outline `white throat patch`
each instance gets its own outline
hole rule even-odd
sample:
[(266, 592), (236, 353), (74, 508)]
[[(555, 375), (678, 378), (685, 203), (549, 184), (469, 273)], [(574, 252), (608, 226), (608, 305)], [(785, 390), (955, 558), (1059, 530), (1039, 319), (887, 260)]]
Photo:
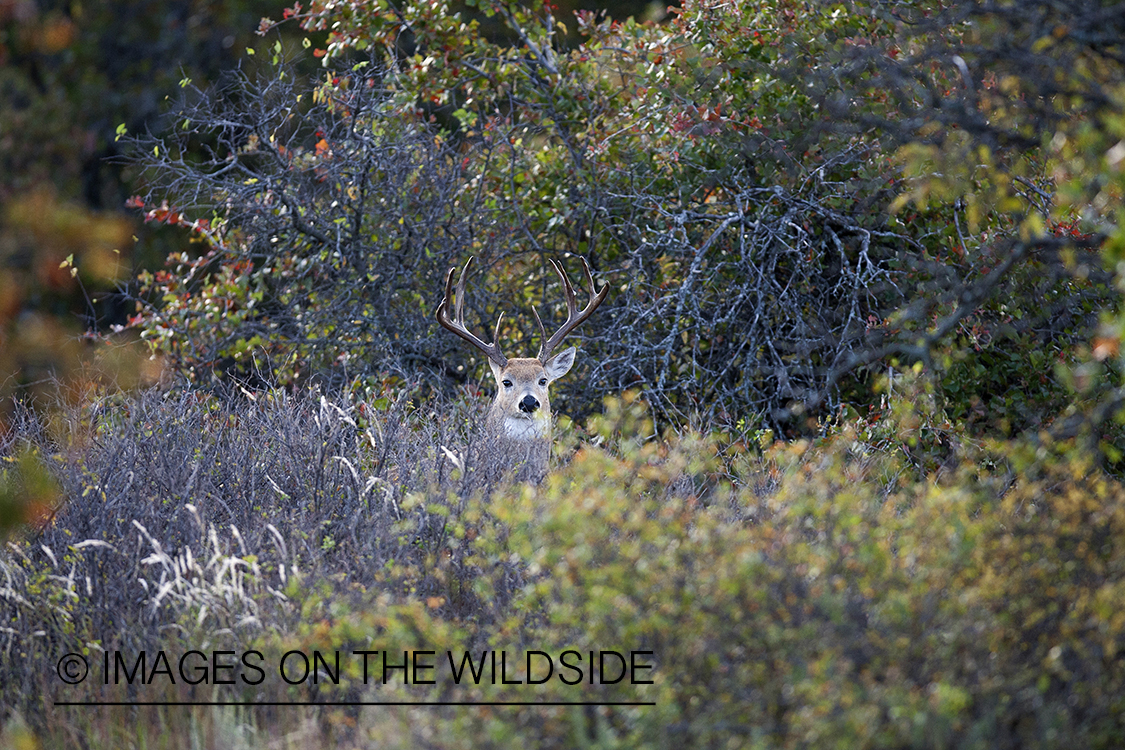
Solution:
[(534, 417), (524, 417), (506, 416), (503, 421), (503, 432), (506, 437), (519, 440), (531, 440), (548, 437), (549, 417), (545, 414), (541, 414)]

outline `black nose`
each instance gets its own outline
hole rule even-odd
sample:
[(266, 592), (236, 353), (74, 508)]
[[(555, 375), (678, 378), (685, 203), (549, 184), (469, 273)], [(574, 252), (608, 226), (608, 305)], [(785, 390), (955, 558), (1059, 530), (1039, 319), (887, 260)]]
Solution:
[(540, 406), (539, 401), (529, 394), (522, 399), (519, 404), (519, 408), (521, 411), (529, 414), (535, 412)]

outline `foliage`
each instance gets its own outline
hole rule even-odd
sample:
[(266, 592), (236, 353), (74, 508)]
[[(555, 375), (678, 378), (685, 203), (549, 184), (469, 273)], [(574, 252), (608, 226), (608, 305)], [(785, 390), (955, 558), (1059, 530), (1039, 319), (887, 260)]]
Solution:
[[(1036, 43), (1031, 30), (1048, 27), (1053, 5), (1027, 0), (1028, 13), (967, 3), (800, 3), (778, 0), (762, 5), (688, 2), (661, 25), (576, 12), (573, 25), (550, 4), (483, 2), (457, 12), (448, 4), (308, 3), (284, 14), (327, 40), (313, 51), (330, 71), (309, 105), (304, 88), (284, 94), (275, 73), (254, 84), (275, 114), (246, 107), (224, 87), (181, 109), (194, 135), (223, 142), (210, 165), (175, 160), (185, 141), (142, 144), (159, 189), (144, 200), (221, 228), (221, 247), (199, 261), (179, 257), (155, 288), (169, 296), (168, 315), (151, 309), (139, 323), (152, 343), (199, 377), (214, 371), (277, 384), (313, 374), (342, 383), (359, 374), (461, 379), (486, 370), (447, 365), (453, 350), (429, 320), (443, 269), (468, 255), (485, 255), (488, 281), (472, 296), (483, 328), (503, 310), (506, 346), (527, 349), (531, 321), (512, 310), (553, 300), (545, 257), (583, 254), (615, 293), (585, 328), (585, 356), (557, 399), (564, 410), (585, 414), (605, 395), (639, 387), (663, 423), (767, 424), (784, 435), (808, 432), (840, 406), (871, 407), (878, 363), (922, 363), (945, 384), (952, 416), (983, 432), (1010, 434), (1051, 425), (1070, 400), (1069, 379), (1053, 362), (1077, 364), (1103, 310), (1115, 308), (1118, 292), (1097, 253), (1106, 234), (1074, 222), (1089, 194), (1066, 207), (1052, 197), (1051, 128), (1079, 124), (1111, 134), (1114, 26), (1100, 42), (1058, 31), (1059, 44)], [(408, 227), (418, 210), (402, 193), (415, 189), (412, 180), (382, 181), (387, 171), (370, 163), (370, 150), (393, 149), (403, 136), (416, 163), (441, 166), (425, 222)], [(1060, 62), (1077, 67), (1074, 95), (1087, 97), (1077, 120), (1060, 117), (1064, 104), (1004, 104), (1019, 92), (1050, 92), (1047, 69)], [(210, 176), (248, 147), (252, 128), (274, 136), (304, 159), (235, 160), (252, 184), (237, 189)], [(301, 197), (302, 216), (342, 227), (335, 233), (262, 222), (258, 208), (278, 196)], [(312, 257), (335, 269), (320, 288), (273, 278), (278, 268)], [(298, 326), (275, 306), (249, 312), (254, 295), (302, 310)], [(319, 318), (324, 300), (343, 303), (348, 323)], [(415, 248), (406, 266), (375, 237)], [(319, 193), (305, 188), (310, 168), (333, 176)], [(1050, 29), (1087, 29), (1092, 16), (1079, 14)], [(364, 354), (334, 363), (342, 339)], [(572, 25), (586, 38), (569, 50), (560, 40)], [(397, 206), (403, 227), (375, 206)], [(337, 258), (364, 258), (341, 274)], [(301, 112), (298, 124), (280, 125), (288, 112)]]
[[(448, 265), (468, 251), (503, 258), (493, 244), (507, 244), (513, 260), (500, 266), (500, 294), (483, 299), (488, 308), (499, 299), (550, 300), (544, 255), (584, 254), (618, 292), (585, 333), (596, 366), (559, 399), (581, 413), (605, 394), (634, 384), (642, 387), (663, 413), (683, 422), (694, 414), (757, 414), (778, 423), (792, 418), (783, 405), (816, 398), (831, 366), (862, 345), (874, 312), (899, 298), (884, 267), (890, 244), (908, 241), (846, 210), (862, 199), (848, 177), (862, 168), (864, 154), (849, 145), (782, 185), (766, 182), (780, 167), (715, 168), (755, 125), (743, 110), (687, 112), (679, 101), (645, 101), (643, 93), (669, 90), (647, 60), (652, 50), (675, 43), (636, 23), (596, 26), (591, 15), (580, 16), (597, 40), (566, 56), (549, 51), (553, 26), (545, 9), (483, 9), (523, 35), (524, 48), (496, 46), (440, 6), (405, 8), (416, 49), (442, 48), (443, 59), (387, 57), (385, 72), (358, 67), (334, 70), (308, 120), (323, 123), (322, 109), (335, 115), (335, 136), (316, 140), (330, 128), (308, 125), (303, 139), (283, 142), (316, 157), (317, 168), (335, 175), (326, 191), (301, 203), (308, 216), (329, 218), (349, 203), (360, 218), (340, 219), (341, 231), (316, 237), (297, 225), (263, 233), (246, 215), (276, 195), (295, 195), (307, 165), (279, 160), (252, 168), (256, 195), (213, 184), (208, 175), (239, 153), (250, 136), (223, 131), (219, 123), (240, 122), (241, 130), (260, 129), (263, 144), (281, 121), (251, 111), (232, 118), (220, 90), (183, 114), (198, 134), (221, 133), (222, 145), (210, 166), (177, 163), (177, 144), (145, 144), (138, 150), (157, 176), (163, 174), (175, 215), (219, 221), (225, 233), (218, 256), (175, 267), (159, 288), (180, 301), (210, 262), (216, 288), (193, 303), (215, 335), (205, 339), (206, 352), (183, 357), (184, 366), (200, 370), (219, 361), (216, 355), (261, 348), (276, 370), (271, 382), (291, 382), (293, 366), (278, 367), (278, 360), (319, 362), (312, 348), (346, 332), (310, 319), (309, 336), (260, 335), (261, 329), (284, 330), (273, 314), (258, 315), (240, 332), (218, 312), (247, 308), (247, 293), (223, 284), (248, 270), (246, 288), (273, 285), (261, 275), (312, 251), (323, 257), (361, 257), (370, 265), (334, 279), (334, 297), (351, 296), (356, 287), (378, 297), (389, 275), (421, 293), (441, 277), (428, 264), (405, 267), (367, 237), (398, 238), (403, 230), (370, 209), (364, 197), (412, 213), (398, 192), (413, 189), (408, 181), (382, 181), (356, 149), (392, 147), (396, 134), (417, 129), (400, 118), (420, 113), (438, 122), (457, 104), (449, 129), (421, 160), (452, 165), (432, 192), (444, 196), (440, 215), (425, 225), (446, 230), (435, 239), (422, 231), (413, 244)], [(401, 340), (356, 364), (373, 372), (454, 370), (413, 343), (439, 293), (429, 292), (412, 306), (394, 310)], [(391, 51), (403, 21), (393, 7), (374, 6), (350, 10), (329, 36), (328, 54), (384, 42)], [(159, 350), (180, 353), (165, 334), (185, 340), (189, 324), (152, 313), (142, 323)], [(368, 342), (367, 320), (378, 322), (379, 309), (357, 308), (350, 340)], [(693, 87), (704, 63), (693, 54), (676, 80)], [(336, 111), (333, 102), (362, 96), (365, 88), (377, 89), (377, 101)], [(324, 308), (310, 293), (285, 282), (302, 310)], [(634, 34), (643, 52), (615, 57), (621, 34)], [(530, 326), (510, 324), (501, 334), (521, 345)], [(315, 5), (301, 16), (309, 29), (328, 23)], [(238, 264), (254, 252), (269, 260), (251, 269)], [(765, 97), (782, 113), (802, 102)], [(540, 49), (542, 59), (528, 66), (525, 50)], [(744, 93), (737, 106), (750, 108), (757, 93)], [(218, 209), (217, 218), (203, 217), (189, 208)], [(359, 145), (346, 129), (374, 136)], [(708, 30), (683, 22), (688, 31), (703, 37)], [(278, 83), (267, 79), (260, 90), (277, 91)], [(740, 76), (730, 86), (748, 88), (751, 82)], [(288, 112), (305, 94), (290, 94)], [(277, 246), (262, 250), (265, 235)], [(806, 117), (809, 108), (783, 116)]]
[[(561, 12), (547, 3), (314, 2), (290, 9), (326, 69), (310, 84), (271, 41), (211, 89), (184, 79), (164, 132), (132, 138), (145, 185), (132, 203), (151, 223), (186, 228), (196, 244), (150, 275), (135, 326), (190, 382), (127, 396), (84, 382), (53, 410), (16, 407), (0, 437), (0, 514), (32, 521), (0, 550), (0, 743), (54, 746), (376, 746), (1119, 747), (1125, 740), (1125, 491), (1119, 473), (1122, 457), (1125, 125), (1120, 11), (1113, 2), (869, 0), (842, 2), (687, 3), (662, 25)], [(589, 427), (559, 420), (555, 468), (540, 485), (518, 482), (479, 428), (485, 406), (471, 379), (485, 370), (431, 322), (446, 270), (472, 254), (482, 261), (468, 300), (479, 331), (505, 311), (505, 348), (531, 349), (525, 304), (544, 309), (560, 296), (544, 258), (583, 254), (614, 293), (584, 331), (582, 367), (558, 400)], [(521, 682), (461, 681), (439, 665), (434, 685), (371, 682), (354, 658), (335, 676), (327, 663), (302, 685), (128, 680), (61, 685), (59, 656), (150, 652), (249, 651), (276, 665), (289, 651), (502, 652)], [(128, 225), (73, 206), (60, 187), (5, 196), (4, 236), (75, 252), (30, 264), (0, 302), (39, 284), (64, 296), (75, 278), (98, 279)], [(532, 654), (640, 651), (651, 658), (650, 681), (530, 679)], [(108, 706), (96, 714), (54, 704), (58, 700), (280, 703), (218, 707)], [(69, 108), (50, 98), (0, 112), (0, 119)]]
[[(886, 99), (885, 111), (835, 108), (844, 129), (878, 128), (896, 148), (907, 178), (896, 204), (926, 211), (952, 203), (951, 220), (936, 251), (950, 260), (968, 292), (993, 287), (991, 301), (948, 297), (927, 313), (938, 315), (936, 332), (960, 330), (975, 351), (1003, 341), (999, 368), (964, 348), (948, 353), (956, 365), (946, 371), (954, 376), (962, 413), (972, 411), (1018, 384), (1027, 393), (1027, 379), (1011, 377), (1021, 365), (1047, 378), (1045, 398), (986, 410), (1005, 430), (1048, 427), (1059, 437), (1101, 433), (1104, 455), (1118, 462), (1122, 435), (1111, 419), (1122, 405), (1115, 328), (1122, 285), (1113, 250), (1122, 227), (1112, 208), (1122, 194), (1113, 149), (1123, 134), (1122, 52), (1125, 31), (1112, 3), (1059, 3), (1048, 0), (1021, 0), (1003, 4), (967, 1), (923, 7), (891, 2), (884, 7), (904, 22), (891, 45), (856, 45), (843, 57), (838, 74), (851, 88)], [(831, 86), (818, 86), (824, 106), (831, 106), (835, 95)], [(1062, 361), (1052, 379), (1046, 353)], [(1077, 391), (1078, 409), (1060, 405)], [(978, 379), (985, 367), (990, 378)]]
[[(188, 225), (207, 248), (201, 256), (187, 253), (170, 256), (167, 270), (142, 275), (144, 285), (159, 292), (160, 303), (145, 311), (143, 336), (177, 368), (208, 384), (216, 368), (250, 383), (292, 384), (310, 376), (346, 384), (358, 375), (411, 373), (440, 366), (433, 344), (423, 339), (430, 322), (418, 314), (437, 307), (447, 266), (470, 253), (500, 258), (504, 236), (479, 231), (490, 224), (477, 215), (477, 196), (465, 190), (454, 155), (429, 135), (386, 116), (380, 72), (361, 68), (350, 72), (348, 89), (302, 87), (290, 69), (279, 65), (268, 78), (252, 81), (239, 72), (226, 77), (220, 88), (185, 102), (173, 115), (169, 138), (143, 142), (143, 151), (158, 154), (151, 176), (155, 193), (178, 196), (173, 208), (138, 198), (132, 202), (152, 221)], [(280, 64), (281, 47), (276, 45), (273, 59)]]
[[(247, 708), (240, 714), (138, 707), (141, 726), (165, 726), (169, 748), (229, 735), (258, 747), (294, 731), (324, 743), (456, 746), (663, 745), (963, 747), (1116, 746), (1122, 737), (1125, 490), (1072, 445), (1007, 442), (945, 448), (943, 469), (926, 473), (902, 457), (938, 449), (927, 397), (907, 389), (883, 419), (852, 425), (817, 443), (773, 444), (760, 453), (719, 434), (652, 437), (651, 413), (631, 396), (609, 402), (572, 455), (539, 486), (486, 481), (462, 420), (481, 417), (479, 401), (428, 406), (271, 397), (227, 407), (211, 399), (144, 397), (113, 401), (114, 408), (72, 416), (72, 440), (48, 463), (70, 501), (32, 538), (14, 541), (3, 554), (4, 697), (48, 747), (126, 741), (112, 708), (100, 719), (52, 705), (51, 700), (200, 700), (191, 686), (160, 679), (67, 687), (52, 679), (60, 653), (86, 653), (96, 665), (107, 651), (257, 650), (271, 664), (290, 651), (501, 651), (512, 660), (508, 679), (526, 679), (526, 652), (651, 651), (651, 684), (454, 683), (447, 666), (436, 668), (434, 685), (373, 684), (353, 658), (335, 679), (292, 687), (275, 678), (256, 685), (207, 685), (207, 701), (529, 701), (544, 705), (401, 708)], [(653, 705), (578, 707), (545, 705), (575, 700), (649, 702)], [(22, 434), (37, 445), (46, 438), (29, 421)]]
[[(122, 324), (129, 312), (115, 289), (135, 274), (134, 261), (159, 262), (159, 250), (167, 248), (168, 238), (143, 245), (156, 248), (157, 255), (132, 258), (133, 235), (141, 231), (125, 212), (126, 179), (111, 159), (119, 153), (116, 137), (119, 123), (139, 130), (155, 120), (167, 95), (185, 75), (205, 80), (232, 62), (238, 33), (271, 5), (263, 2), (185, 3), (178, 4), (122, 2), (77, 3), (16, 0), (0, 7), (0, 204), (0, 349), (1, 397), (7, 398), (14, 387), (44, 386), (53, 377), (70, 377), (90, 355), (74, 340), (85, 331), (107, 332), (112, 323)], [(138, 364), (116, 361), (102, 370), (118, 370), (126, 382), (138, 377)], [(129, 359), (116, 351), (111, 360)]]

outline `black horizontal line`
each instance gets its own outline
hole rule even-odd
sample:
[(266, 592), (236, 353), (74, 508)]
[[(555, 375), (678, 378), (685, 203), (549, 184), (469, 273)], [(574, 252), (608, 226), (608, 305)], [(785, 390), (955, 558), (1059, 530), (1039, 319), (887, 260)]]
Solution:
[(210, 707), (233, 706), (266, 706), (270, 707), (289, 706), (493, 706), (655, 706), (656, 702), (600, 701), (560, 701), (556, 702), (518, 701), (385, 701), (375, 702), (351, 701), (220, 701), (55, 701), (54, 706), (191, 706)]

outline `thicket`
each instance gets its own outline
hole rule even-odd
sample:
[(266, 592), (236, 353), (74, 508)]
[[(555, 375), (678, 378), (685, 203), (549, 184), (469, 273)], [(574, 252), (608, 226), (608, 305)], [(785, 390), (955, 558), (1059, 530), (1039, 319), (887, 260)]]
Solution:
[[(387, 404), (262, 394), (254, 402), (153, 394), (113, 400), (50, 425), (27, 412), (13, 440), (37, 451), (67, 499), (49, 523), (8, 544), (3, 559), (2, 696), (10, 741), (32, 730), (47, 747), (154, 744), (164, 747), (238, 747), (326, 742), (348, 746), (640, 746), (1115, 747), (1125, 735), (1125, 620), (1125, 487), (1097, 472), (1071, 445), (993, 444), (950, 452), (941, 442), (924, 391), (912, 391), (889, 418), (852, 424), (817, 443), (731, 444), (728, 435), (671, 434), (653, 440), (651, 413), (631, 396), (610, 401), (588, 430), (564, 429), (557, 469), (540, 486), (503, 481), (473, 449), (483, 404), (471, 397), (422, 410), (405, 400)], [(456, 685), (443, 661), (445, 652), (506, 651), (508, 680), (527, 679), (526, 652), (559, 653), (639, 650), (653, 684), (499, 684), (499, 679)], [(94, 709), (53, 705), (52, 700), (272, 702), (531, 701), (647, 702), (632, 706), (339, 706), (268, 708), (143, 707)], [(185, 684), (177, 659), (191, 649), (260, 654), (260, 684)], [(365, 683), (362, 662), (352, 656), (330, 677), (336, 651), (364, 651), (436, 651), (435, 685), (404, 685), (400, 670), (383, 683), (376, 659)], [(291, 650), (326, 655), (315, 684), (288, 685), (273, 668)], [(58, 683), (55, 663), (67, 652), (86, 656), (93, 677), (75, 687)], [(104, 651), (134, 674), (101, 684)], [(135, 671), (139, 652), (148, 654), (142, 680)], [(164, 674), (154, 662), (161, 649), (168, 655)], [(533, 678), (547, 669), (533, 660)]]
[[(473, 254), (482, 258), (471, 298), (482, 331), (504, 310), (506, 347), (530, 350), (530, 304), (545, 310), (560, 297), (545, 259), (582, 254), (614, 294), (586, 327), (580, 369), (559, 387), (562, 409), (586, 415), (608, 394), (639, 387), (663, 424), (726, 422), (793, 435), (815, 431), (818, 417), (875, 404), (874, 375), (886, 364), (922, 364), (941, 381), (951, 414), (978, 433), (1011, 434), (1050, 426), (1072, 401), (1065, 370), (1091, 358), (1079, 348), (1093, 337), (1102, 311), (1116, 310), (1115, 270), (1098, 253), (1116, 229), (1111, 206), (1121, 187), (1107, 158), (1122, 118), (1118, 87), (1120, 28), (1095, 7), (1082, 13), (1030, 0), (1000, 9), (969, 3), (687, 4), (662, 25), (615, 21), (580, 11), (573, 20), (586, 41), (567, 50), (557, 36), (571, 26), (546, 5), (482, 4), (478, 10), (509, 29), (520, 44), (498, 43), (442, 3), (419, 6), (314, 4), (286, 12), (310, 31), (327, 31), (326, 76), (310, 90), (283, 68), (256, 81), (239, 78), (186, 101), (169, 116), (170, 136), (138, 143), (153, 189), (141, 200), (150, 217), (193, 226), (208, 246), (205, 255), (175, 255), (168, 270), (149, 279), (160, 301), (137, 320), (149, 342), (201, 382), (228, 378), (278, 385), (308, 380), (427, 379), (444, 388), (486, 371), (432, 322), (442, 270)], [(1090, 366), (1119, 372), (1116, 350)], [(198, 143), (212, 144), (207, 160), (180, 157), (199, 152)], [(1097, 39), (1072, 29), (1098, 26)]]

